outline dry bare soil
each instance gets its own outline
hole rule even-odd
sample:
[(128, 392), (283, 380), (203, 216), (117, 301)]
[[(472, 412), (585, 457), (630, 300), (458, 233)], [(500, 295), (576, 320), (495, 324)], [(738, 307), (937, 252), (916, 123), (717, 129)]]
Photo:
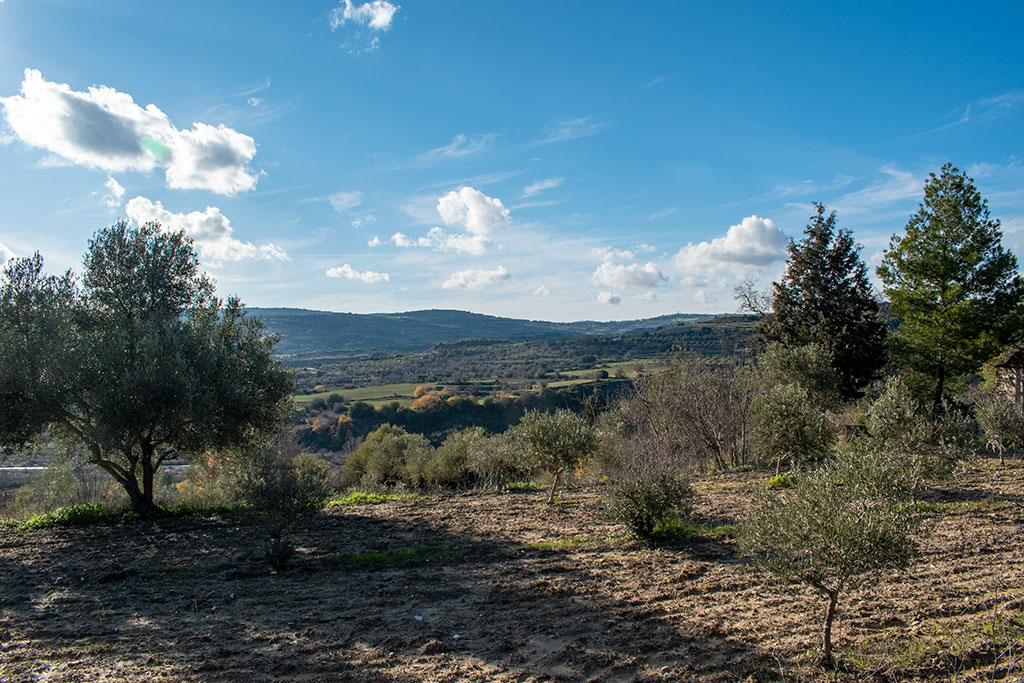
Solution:
[[(1019, 534), (1024, 466), (979, 458), (965, 471), (927, 491), (918, 529), (920, 555), (909, 570), (886, 573), (877, 585), (842, 595), (835, 637), (843, 670), (826, 673), (813, 665), (823, 604), (809, 588), (768, 585), (734, 552), (735, 542), (720, 533), (658, 547), (634, 541), (602, 515), (599, 488), (567, 492), (568, 505), (545, 506), (542, 493), (448, 495), (331, 510), (301, 525), (292, 535), (300, 549), (292, 569), (275, 574), (260, 564), (260, 525), (243, 517), (189, 519), (29, 531), (0, 529), (0, 681), (336, 681), (957, 680), (1015, 679), (1024, 620), (1024, 565)], [(768, 475), (758, 472), (704, 477), (697, 482), (699, 520), (710, 527), (737, 520)]]

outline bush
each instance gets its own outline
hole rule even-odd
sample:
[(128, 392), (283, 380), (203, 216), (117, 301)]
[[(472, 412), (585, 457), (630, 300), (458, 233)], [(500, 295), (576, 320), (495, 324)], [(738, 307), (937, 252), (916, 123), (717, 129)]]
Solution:
[(329, 495), (327, 464), (311, 454), (300, 454), (294, 442), (280, 437), (276, 443), (243, 455), (240, 464), (239, 490), (242, 501), (267, 517), (267, 535), (264, 546), (264, 558), (273, 569), (283, 569), (294, 552), (294, 548), (283, 536), (286, 529), (298, 519), (319, 510)]
[(760, 492), (740, 531), (740, 551), (751, 557), (758, 567), (786, 583), (797, 581), (811, 585), (829, 601), (822, 636), (822, 664), (833, 666), (831, 630), (839, 594), (871, 580), (879, 569), (907, 566), (913, 553), (913, 545), (909, 535), (912, 509), (907, 503), (907, 482), (898, 463), (883, 452), (869, 449), (846, 449), (813, 473), (795, 477), (793, 487), (785, 491)]
[(758, 368), (760, 372), (763, 386), (767, 389), (780, 385), (794, 384), (806, 390), (813, 403), (822, 410), (834, 410), (842, 404), (841, 390), (842, 378), (838, 371), (832, 366), (832, 358), (825, 347), (816, 344), (794, 347), (787, 347), (778, 343), (773, 343), (766, 346), (758, 358)]
[(530, 466), (521, 448), (514, 442), (510, 433), (506, 433), (490, 436), (474, 442), (467, 452), (468, 461), (467, 466), (478, 482), (495, 489), (503, 490), (510, 484), (528, 476), (530, 472)]
[(451, 434), (433, 453), (433, 457), (427, 463), (423, 475), (426, 482), (432, 485), (454, 487), (470, 486), (475, 476), (469, 467), (475, 453), (485, 448), (488, 438), (485, 430), (479, 427), (471, 427)]
[[(410, 450), (429, 449), (429, 444), (421, 435), (411, 435), (403, 429), (389, 424), (384, 424), (366, 437), (357, 449), (349, 455), (344, 464), (342, 479), (342, 485), (347, 487), (365, 483), (384, 485), (396, 483), (403, 479), (406, 462)], [(414, 459), (421, 454), (411, 453)]]
[(814, 406), (806, 389), (794, 384), (775, 385), (754, 401), (752, 437), (756, 451), (764, 461), (775, 461), (777, 474), (781, 473), (781, 465), (785, 460), (793, 463), (817, 460), (827, 454), (836, 437), (834, 428), (824, 414)]
[(956, 406), (944, 406), (937, 410), (919, 403), (912, 388), (900, 377), (891, 377), (885, 383), (880, 394), (868, 410), (867, 419), (868, 434), (875, 448), (899, 455), (903, 467), (915, 470), (919, 476), (945, 477), (949, 475), (961, 459), (971, 453), (974, 445), (973, 426), (967, 412)]
[(62, 461), (38, 472), (15, 492), (8, 516), (21, 518), (53, 512), (62, 508), (98, 503), (117, 507), (128, 500), (122, 491), (110, 477), (97, 469)]
[(614, 519), (622, 523), (641, 539), (650, 539), (657, 536), (657, 532), (672, 523), (690, 517), (694, 492), (687, 477), (668, 468), (660, 468), (636, 473), (615, 483), (612, 489), (608, 503), (609, 511)]
[(1000, 455), (1000, 462), (1004, 463), (1004, 454), (1007, 449), (1014, 450), (1019, 449), (1024, 441), (1024, 416), (1013, 399), (1002, 392), (988, 392), (978, 389), (972, 395), (975, 417), (981, 430), (987, 447)]

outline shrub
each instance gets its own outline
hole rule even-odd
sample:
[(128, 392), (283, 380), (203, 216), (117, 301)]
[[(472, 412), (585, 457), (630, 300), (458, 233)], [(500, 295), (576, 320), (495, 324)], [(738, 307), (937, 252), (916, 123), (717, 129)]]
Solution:
[(424, 478), (428, 484), (453, 487), (467, 486), (473, 481), (474, 475), (470, 468), (470, 463), (474, 453), (486, 447), (488, 438), (485, 430), (479, 427), (471, 427), (451, 434), (434, 452), (424, 471)]
[(839, 594), (872, 579), (879, 569), (906, 566), (914, 551), (909, 535), (912, 509), (906, 502), (906, 481), (897, 462), (879, 451), (849, 449), (827, 462), (815, 472), (795, 477), (793, 487), (785, 491), (760, 492), (740, 531), (740, 552), (752, 557), (758, 567), (786, 583), (797, 581), (811, 585), (829, 601), (822, 633), (822, 664), (833, 667), (831, 629)]
[(562, 474), (574, 469), (589, 458), (597, 448), (596, 434), (583, 418), (567, 410), (560, 409), (553, 413), (544, 413), (537, 411), (528, 411), (517, 425), (510, 430), (512, 439), (520, 445), (532, 464), (553, 475), (553, 479), (547, 502), (552, 504)]
[(294, 548), (283, 536), (286, 529), (298, 519), (319, 510), (329, 495), (327, 464), (311, 454), (300, 454), (294, 442), (280, 437), (277, 442), (260, 449), (243, 454), (240, 460), (239, 492), (244, 502), (267, 517), (267, 535), (264, 546), (264, 558), (273, 569), (283, 569), (294, 552)]
[(781, 471), (781, 463), (788, 460), (792, 463), (817, 460), (825, 455), (835, 440), (835, 431), (825, 415), (813, 405), (806, 389), (794, 384), (775, 385), (754, 401), (752, 436), (756, 452), (766, 461), (775, 461), (777, 476)]
[(511, 483), (523, 478), (529, 474), (530, 466), (521, 448), (514, 442), (510, 433), (506, 433), (490, 436), (474, 442), (467, 452), (469, 470), (479, 482), (496, 489), (503, 490)]
[(758, 359), (758, 368), (760, 372), (763, 386), (767, 389), (780, 385), (794, 384), (806, 390), (813, 404), (824, 410), (835, 410), (842, 402), (841, 386), (842, 378), (840, 374), (832, 365), (832, 359), (826, 347), (815, 344), (793, 347), (787, 347), (778, 343), (767, 344)]
[(892, 377), (886, 381), (880, 394), (868, 410), (867, 423), (869, 436), (875, 447), (899, 455), (903, 467), (916, 470), (917, 474), (938, 477), (948, 476), (960, 460), (973, 450), (972, 423), (965, 411), (955, 406), (943, 406), (938, 410), (919, 403), (912, 388), (899, 377)]
[[(403, 438), (411, 436), (404, 429), (388, 424), (384, 424), (366, 437), (359, 447), (348, 456), (343, 467), (342, 486), (356, 486), (368, 473), (374, 482), (397, 481), (404, 464)], [(386, 445), (382, 445), (385, 440), (391, 438)]]
[(689, 517), (692, 509), (693, 490), (687, 477), (668, 468), (660, 468), (638, 472), (614, 483), (607, 505), (613, 518), (627, 526), (634, 534), (643, 539), (650, 539), (668, 524)]
[(54, 464), (38, 472), (14, 493), (14, 499), (9, 512), (13, 517), (25, 517), (53, 512), (61, 508), (98, 503), (119, 505), (127, 500), (120, 489), (111, 478), (101, 471), (68, 462)]
[(1000, 463), (1004, 463), (1004, 454), (1007, 449), (1016, 450), (1024, 443), (1024, 416), (1012, 398), (1001, 392), (992, 393), (977, 389), (973, 394), (974, 412), (978, 425), (981, 430), (987, 447), (1000, 455)]

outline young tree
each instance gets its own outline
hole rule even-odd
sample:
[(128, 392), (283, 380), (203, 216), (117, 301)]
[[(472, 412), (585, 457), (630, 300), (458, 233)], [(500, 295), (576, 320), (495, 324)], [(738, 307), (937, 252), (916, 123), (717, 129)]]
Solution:
[(554, 475), (547, 503), (552, 503), (562, 474), (574, 468), (589, 458), (597, 448), (597, 438), (592, 428), (585, 419), (568, 410), (560, 409), (552, 414), (535, 411), (529, 411), (524, 415), (519, 424), (512, 428), (512, 438), (521, 445), (532, 463)]
[(850, 230), (837, 230), (835, 211), (826, 215), (824, 205), (816, 202), (817, 214), (811, 217), (802, 240), (790, 242), (787, 270), (781, 281), (773, 284), (770, 311), (758, 324), (758, 333), (765, 342), (777, 342), (789, 347), (816, 344), (827, 349), (841, 378), (840, 390), (845, 399), (858, 397), (865, 386), (877, 376), (885, 361), (885, 329), (868, 279), (866, 266), (861, 260)]
[(967, 374), (996, 353), (1000, 345), (1021, 329), (1019, 308), (1024, 298), (1024, 281), (1020, 278), (1016, 256), (1001, 246), (1000, 222), (990, 218), (987, 204), (966, 174), (948, 163), (926, 181), (924, 199), (906, 226), (906, 235), (893, 235), (878, 272), (891, 303), (892, 315), (901, 320), (892, 343), (897, 362), (928, 382), (934, 407), (941, 407), (950, 382)]
[(833, 668), (832, 626), (840, 593), (869, 581), (882, 568), (907, 566), (915, 548), (909, 534), (911, 521), (910, 506), (906, 504), (916, 483), (907, 478), (890, 456), (882, 451), (849, 447), (817, 471), (798, 478), (790, 491), (761, 494), (740, 529), (740, 551), (752, 557), (757, 566), (786, 583), (797, 581), (810, 585), (828, 600), (822, 632), (822, 665)]
[(213, 296), (213, 285), (201, 271), (191, 241), (182, 233), (167, 233), (154, 223), (135, 228), (121, 221), (97, 234), (89, 245), (81, 288), (70, 272), (59, 278), (42, 274), (42, 257), (12, 260), (3, 271), (0, 293), (0, 447), (21, 448), (44, 428), (82, 448), (88, 461), (103, 469), (125, 489), (137, 514), (148, 515), (157, 509), (153, 499), (155, 474), (167, 459), (254, 444), (279, 427), (293, 389), (292, 376), (270, 357), (275, 340), (264, 335), (260, 322), (247, 318), (241, 302), (232, 298), (225, 303)]

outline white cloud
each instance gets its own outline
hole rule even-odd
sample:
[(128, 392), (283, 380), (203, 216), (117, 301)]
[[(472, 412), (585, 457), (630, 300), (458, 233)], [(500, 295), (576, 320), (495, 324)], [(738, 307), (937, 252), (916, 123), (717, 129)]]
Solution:
[(559, 187), (564, 181), (564, 177), (558, 177), (556, 178), (549, 178), (537, 181), (525, 187), (521, 196), (523, 198), (532, 197), (545, 190)]
[(8, 261), (16, 257), (13, 251), (12, 251), (2, 243), (0, 243), (0, 268), (2, 268), (6, 265)]
[(492, 270), (473, 269), (460, 271), (452, 274), (442, 285), (442, 289), (462, 289), (477, 290), (509, 279), (510, 273), (504, 266), (500, 266), (496, 269)]
[(355, 270), (347, 263), (339, 267), (332, 267), (326, 271), (326, 276), (334, 278), (343, 278), (353, 280), (358, 280), (368, 284), (383, 282), (388, 282), (390, 278), (387, 273), (379, 273), (374, 271), (368, 270), (360, 272)]
[(606, 261), (625, 260), (633, 260), (635, 257), (635, 253), (629, 250), (622, 250), (609, 247), (600, 247), (592, 249), (592, 253), (597, 256)]
[(612, 292), (604, 291), (598, 294), (597, 299), (600, 304), (619, 305), (622, 298)]
[(374, 247), (381, 246), (383, 243), (378, 236), (374, 236), (371, 240), (368, 241), (368, 247)]
[(650, 215), (648, 219), (654, 220), (658, 220), (673, 214), (677, 211), (677, 207), (670, 207), (655, 212)]
[(356, 218), (351, 221), (351, 226), (355, 228), (359, 228), (365, 223), (372, 223), (377, 220), (375, 216), (371, 214), (366, 214)]
[(391, 240), (396, 246), (403, 247), (411, 247), (416, 246), (417, 242), (401, 232), (397, 232), (392, 235)]
[(772, 220), (753, 215), (743, 219), (740, 224), (731, 226), (725, 236), (715, 238), (709, 242), (691, 243), (681, 248), (674, 258), (674, 265), (685, 274), (706, 273), (721, 270), (740, 272), (752, 267), (762, 267), (786, 258), (788, 240)]
[(256, 108), (266, 100), (263, 98), (253, 97), (249, 97), (246, 101), (249, 106)]
[(847, 193), (831, 203), (830, 208), (845, 216), (869, 213), (879, 208), (902, 203), (910, 199), (916, 199), (923, 195), (924, 179), (891, 166), (885, 166), (880, 170), (887, 178), (875, 182), (863, 189)]
[(550, 290), (546, 286), (542, 284), (533, 291), (533, 296), (550, 296)]
[(163, 168), (168, 187), (178, 189), (204, 189), (228, 195), (253, 189), (258, 178), (247, 167), (257, 151), (253, 138), (222, 125), (216, 127), (195, 121), (191, 129), (179, 130), (160, 109), (151, 104), (144, 108), (136, 104), (131, 96), (106, 86), (91, 86), (87, 92), (73, 91), (69, 85), (46, 81), (38, 70), (26, 69), (20, 95), (1, 98), (8, 123), (20, 141), (46, 150), (64, 161), (114, 172), (130, 170), (141, 171)]
[(118, 183), (118, 181), (109, 175), (104, 185), (108, 192), (103, 196), (102, 201), (104, 205), (111, 209), (119, 208), (122, 204), (125, 193), (125, 188)]
[(401, 7), (384, 0), (373, 0), (357, 6), (350, 0), (344, 0), (344, 6), (332, 10), (330, 20), (332, 31), (349, 22), (367, 26), (372, 29), (386, 31), (390, 28), (394, 15)]
[(644, 288), (655, 287), (665, 283), (667, 279), (658, 266), (651, 261), (643, 265), (633, 263), (628, 265), (615, 263), (607, 259), (594, 271), (593, 280), (596, 284), (620, 289), (627, 288)]
[(491, 240), (482, 235), (460, 234), (445, 233), (441, 228), (435, 226), (423, 237), (413, 239), (401, 232), (393, 234), (390, 241), (398, 247), (409, 248), (413, 247), (426, 248), (431, 248), (436, 251), (450, 253), (465, 253), (475, 255), (481, 255), (488, 252), (492, 244)]
[(363, 194), (358, 191), (343, 191), (329, 195), (328, 200), (334, 210), (338, 213), (342, 213), (357, 206), (362, 203)]
[(648, 302), (654, 302), (658, 301), (657, 295), (653, 291), (649, 291), (643, 294), (638, 294), (634, 296), (635, 299)]
[(203, 257), (216, 261), (265, 260), (290, 260), (285, 251), (271, 243), (257, 246), (233, 237), (233, 229), (228, 218), (216, 207), (207, 206), (204, 212), (194, 211), (187, 214), (169, 212), (159, 201), (154, 202), (145, 197), (137, 196), (128, 202), (125, 207), (126, 215), (136, 223), (157, 222), (166, 231), (183, 231), (196, 242)]
[(471, 187), (465, 186), (456, 191), (452, 191), (439, 199), (436, 208), (438, 213), (446, 225), (460, 225), (473, 234), (484, 235), (510, 221), (510, 212), (502, 203), (500, 199), (490, 197)]
[(546, 137), (540, 141), (540, 144), (570, 140), (595, 135), (606, 129), (609, 125), (603, 118), (594, 116), (573, 118), (563, 118), (555, 121), (548, 127)]
[(643, 252), (648, 253), (656, 251), (656, 248), (648, 244), (644, 243), (639, 243), (635, 248), (639, 251)]
[(488, 134), (468, 136), (460, 133), (454, 136), (449, 144), (425, 152), (416, 157), (413, 166), (428, 166), (443, 160), (468, 156), (479, 152), (487, 148), (496, 137), (496, 134)]

